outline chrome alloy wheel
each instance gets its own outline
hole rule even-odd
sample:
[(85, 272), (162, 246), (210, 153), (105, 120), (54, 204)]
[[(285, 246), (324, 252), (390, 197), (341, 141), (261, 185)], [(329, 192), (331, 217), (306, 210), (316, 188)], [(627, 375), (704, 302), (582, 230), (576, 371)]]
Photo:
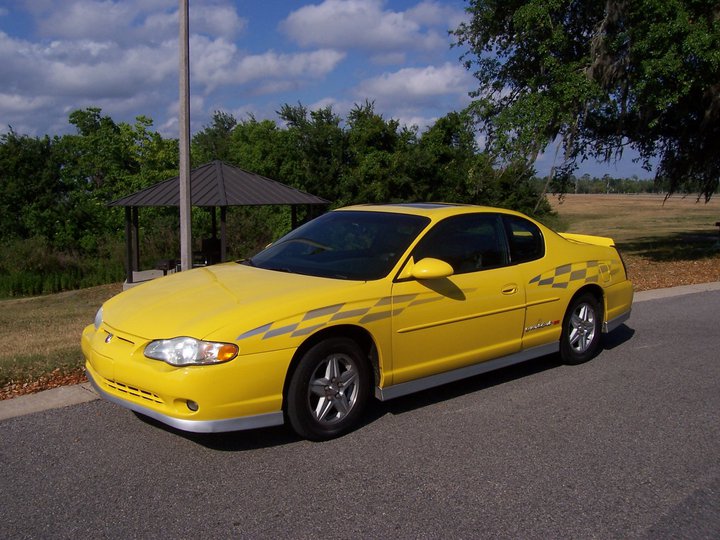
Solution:
[(579, 354), (583, 354), (590, 348), (594, 341), (597, 332), (596, 315), (594, 307), (588, 303), (583, 302), (576, 306), (570, 318), (569, 344), (573, 351)]
[(333, 353), (320, 362), (309, 383), (307, 395), (308, 405), (315, 420), (321, 424), (330, 425), (341, 421), (350, 413), (357, 401), (359, 386), (358, 370), (354, 360), (349, 355), (342, 353)]

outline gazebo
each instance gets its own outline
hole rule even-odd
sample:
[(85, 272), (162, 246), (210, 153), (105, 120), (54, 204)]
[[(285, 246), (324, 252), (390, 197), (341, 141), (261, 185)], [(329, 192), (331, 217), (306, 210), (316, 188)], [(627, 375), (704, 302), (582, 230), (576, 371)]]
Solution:
[[(327, 205), (329, 201), (290, 187), (271, 179), (217, 160), (191, 170), (190, 175), (191, 206), (210, 208), (212, 219), (212, 238), (203, 241), (203, 250), (208, 258), (207, 262), (212, 263), (225, 261), (227, 252), (226, 229), (227, 206), (290, 205), (292, 210), (292, 228), (297, 227), (297, 207), (308, 205)], [(179, 206), (179, 178), (177, 176), (109, 203), (109, 205), (125, 207), (126, 253), (127, 283), (132, 284), (134, 280), (134, 272), (139, 271), (139, 242), (138, 207)], [(220, 238), (217, 237), (217, 223), (216, 210), (220, 207)], [(165, 265), (164, 271), (169, 270), (169, 265)]]

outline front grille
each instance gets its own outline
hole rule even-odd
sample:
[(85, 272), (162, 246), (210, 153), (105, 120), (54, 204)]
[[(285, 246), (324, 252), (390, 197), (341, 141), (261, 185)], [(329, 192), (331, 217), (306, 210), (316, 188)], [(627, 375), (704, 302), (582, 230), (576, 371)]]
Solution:
[(157, 404), (163, 404), (164, 402), (159, 396), (152, 392), (114, 381), (105, 378), (105, 384), (109, 387), (119, 392), (134, 396)]

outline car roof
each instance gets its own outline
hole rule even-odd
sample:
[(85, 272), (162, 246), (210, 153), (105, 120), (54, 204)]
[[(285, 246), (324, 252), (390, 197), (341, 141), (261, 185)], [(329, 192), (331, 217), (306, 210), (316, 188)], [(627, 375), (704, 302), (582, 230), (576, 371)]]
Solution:
[(363, 204), (345, 207), (336, 209), (335, 211), (356, 211), (379, 212), (407, 214), (426, 216), (435, 219), (441, 219), (448, 216), (480, 212), (496, 212), (517, 215), (523, 215), (513, 211), (494, 207), (452, 203), (419, 202), (416, 203)]

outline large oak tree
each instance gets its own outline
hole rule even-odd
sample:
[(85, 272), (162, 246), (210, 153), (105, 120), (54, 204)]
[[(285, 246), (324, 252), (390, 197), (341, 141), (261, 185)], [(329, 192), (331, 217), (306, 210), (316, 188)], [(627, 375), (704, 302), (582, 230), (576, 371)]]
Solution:
[(469, 0), (469, 19), (454, 31), (458, 45), (468, 48), (463, 60), (479, 81), (472, 109), (486, 134), (489, 147), (506, 160), (520, 156), (530, 164), (555, 141), (559, 141), (563, 166), (558, 169), (570, 173), (581, 159), (591, 157), (606, 160), (617, 159), (628, 146), (635, 148), (646, 165), (657, 161), (656, 175), (675, 191), (695, 191), (708, 200), (717, 189), (720, 176), (720, 4), (713, 0), (490, 0)]

